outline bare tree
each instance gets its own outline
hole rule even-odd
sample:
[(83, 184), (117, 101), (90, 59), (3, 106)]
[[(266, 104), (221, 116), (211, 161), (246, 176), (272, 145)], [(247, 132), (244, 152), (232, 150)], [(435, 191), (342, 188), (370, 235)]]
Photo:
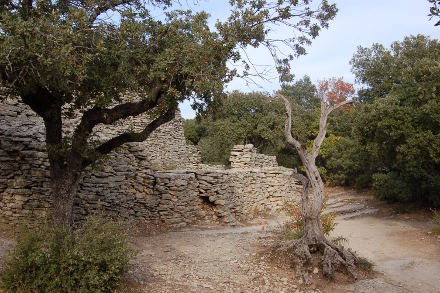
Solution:
[(306, 146), (292, 136), (291, 130), (291, 121), (292, 113), (290, 101), (286, 97), (281, 94), (276, 94), (275, 99), (280, 99), (284, 104), (286, 110), (285, 137), (288, 143), (295, 148), (300, 158), (305, 170), (306, 176), (298, 173), (293, 173), (293, 177), (301, 181), (303, 187), (303, 191), (301, 197), (301, 212), (304, 222), (304, 234), (302, 238), (289, 244), (287, 249), (292, 250), (297, 262), (297, 271), (301, 272), (305, 264), (310, 262), (311, 258), (311, 253), (320, 252), (323, 254), (322, 261), (324, 275), (330, 276), (342, 266), (346, 268), (348, 272), (354, 276), (354, 270), (357, 259), (356, 255), (352, 251), (348, 250), (327, 240), (323, 232), (320, 216), (325, 200), (324, 185), (318, 169), (316, 165), (316, 159), (319, 154), (320, 148), (325, 138), (328, 118), (331, 113), (342, 106), (353, 102), (346, 100), (333, 105), (323, 96), (321, 96), (321, 108), (319, 128), (319, 134), (314, 138), (312, 149), (308, 151)]

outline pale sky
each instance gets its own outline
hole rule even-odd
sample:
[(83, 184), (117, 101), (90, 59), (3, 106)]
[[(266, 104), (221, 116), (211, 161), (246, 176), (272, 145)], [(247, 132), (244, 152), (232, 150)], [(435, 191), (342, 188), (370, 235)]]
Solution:
[[(349, 63), (358, 46), (369, 47), (374, 43), (380, 43), (388, 47), (395, 41), (401, 41), (406, 36), (420, 34), (428, 35), (433, 39), (440, 39), (440, 27), (434, 27), (434, 20), (429, 21), (429, 4), (427, 0), (335, 0), (339, 10), (335, 19), (330, 22), (329, 29), (323, 30), (307, 49), (307, 55), (300, 57), (292, 62), (292, 71), (298, 79), (305, 75), (309, 75), (314, 82), (331, 77), (343, 77), (345, 81), (354, 83), (354, 78)], [(280, 85), (277, 80), (270, 81), (256, 80), (259, 86), (247, 85), (242, 79), (234, 79), (227, 87), (227, 91), (238, 90), (246, 92), (257, 90), (269, 92), (273, 92), (279, 89)], [(228, 7), (223, 0), (200, 0), (200, 7), (212, 15), (210, 20), (213, 24), (216, 19), (224, 19), (228, 13)], [(264, 64), (273, 64), (272, 59), (266, 50), (253, 50), (249, 52), (252, 59)], [(195, 114), (188, 101), (180, 105), (183, 118), (193, 118)]]

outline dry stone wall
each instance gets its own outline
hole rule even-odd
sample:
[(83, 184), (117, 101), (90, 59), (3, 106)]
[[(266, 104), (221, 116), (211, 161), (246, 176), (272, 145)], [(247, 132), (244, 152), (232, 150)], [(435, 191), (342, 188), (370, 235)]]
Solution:
[(234, 146), (231, 152), (230, 159), (229, 159), (232, 168), (259, 168), (278, 167), (277, 161), (275, 156), (268, 156), (263, 154), (259, 154), (252, 144), (248, 144), (246, 145), (238, 145)]
[[(231, 169), (200, 164), (200, 155), (196, 147), (186, 144), (183, 133), (183, 121), (179, 113), (174, 120), (162, 126), (145, 142), (128, 144), (121, 147), (93, 167), (86, 170), (79, 184), (78, 194), (74, 209), (76, 219), (81, 220), (90, 214), (102, 211), (108, 214), (126, 219), (168, 224), (175, 226), (183, 226), (200, 222), (218, 222), (232, 224), (249, 219), (258, 212), (272, 211), (280, 208), (285, 201), (297, 198), (300, 188), (291, 176), (292, 170), (277, 166), (275, 158), (258, 154), (252, 145), (236, 146), (231, 155)], [(7, 223), (43, 219), (48, 212), (51, 202), (48, 196), (50, 187), (49, 164), (45, 150), (44, 135), (45, 131), (42, 121), (27, 107), (15, 99), (9, 99), (0, 103), (0, 220)], [(123, 126), (116, 125), (108, 128), (98, 127), (94, 139), (99, 140), (106, 139), (120, 132)], [(140, 127), (145, 123), (146, 117), (138, 117), (130, 122), (131, 127)], [(76, 120), (66, 122), (67, 127), (76, 124)]]

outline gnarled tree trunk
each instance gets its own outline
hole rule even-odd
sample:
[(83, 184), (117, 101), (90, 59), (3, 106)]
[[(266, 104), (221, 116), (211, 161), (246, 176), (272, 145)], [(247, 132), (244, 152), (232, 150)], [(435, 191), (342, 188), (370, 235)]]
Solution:
[[(123, 144), (131, 142), (141, 142), (147, 139), (151, 133), (161, 125), (170, 121), (174, 118), (178, 102), (161, 99), (164, 90), (163, 86), (159, 85), (152, 88), (148, 99), (142, 99), (136, 102), (127, 102), (119, 104), (111, 108), (103, 108), (97, 105), (85, 111), (82, 116), (80, 122), (76, 127), (71, 138), (71, 145), (66, 144), (67, 139), (63, 135), (63, 107), (66, 101), (55, 95), (62, 95), (62, 93), (54, 93), (45, 88), (39, 87), (20, 93), (23, 102), (31, 107), (33, 111), (43, 118), (46, 132), (46, 148), (50, 165), (51, 187), (50, 195), (52, 200), (52, 205), (49, 219), (54, 226), (61, 228), (71, 229), (73, 222), (73, 206), (80, 177), (85, 168), (95, 162), (99, 158), (109, 153)], [(109, 139), (96, 146), (90, 144), (88, 139), (97, 125), (111, 125), (116, 122), (130, 117), (134, 117), (154, 110), (159, 109), (156, 118), (148, 122), (139, 132), (131, 131), (124, 132)]]
[(339, 246), (326, 239), (322, 227), (320, 216), (325, 200), (324, 185), (315, 162), (326, 133), (328, 115), (334, 110), (351, 101), (346, 101), (330, 107), (325, 102), (321, 101), (321, 112), (319, 132), (313, 143), (312, 149), (309, 153), (305, 147), (291, 135), (291, 106), (289, 100), (282, 95), (278, 94), (277, 97), (283, 101), (286, 109), (285, 135), (287, 142), (295, 148), (302, 162), (307, 177), (297, 173), (293, 173), (292, 176), (301, 181), (303, 187), (303, 191), (301, 195), (301, 213), (304, 223), (304, 234), (301, 239), (290, 244), (286, 249), (293, 250), (293, 254), (297, 259), (295, 260), (297, 272), (304, 274), (304, 278), (307, 282), (310, 278), (307, 272), (303, 268), (311, 259), (311, 253), (319, 252), (322, 253), (322, 267), (324, 275), (330, 276), (341, 267), (345, 267), (348, 273), (355, 277), (354, 268), (357, 258), (354, 253)]

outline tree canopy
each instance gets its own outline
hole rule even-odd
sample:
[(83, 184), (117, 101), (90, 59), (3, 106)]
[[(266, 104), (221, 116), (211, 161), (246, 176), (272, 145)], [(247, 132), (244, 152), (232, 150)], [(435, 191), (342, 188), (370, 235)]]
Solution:
[[(279, 163), (284, 166), (291, 167), (298, 167), (295, 151), (285, 144), (283, 133), (284, 123), (284, 111), (281, 105), (271, 102), (269, 96), (264, 93), (243, 93), (235, 91), (215, 101), (217, 102), (209, 106), (204, 113), (195, 120), (188, 120), (185, 124), (185, 135), (187, 139), (201, 147), (202, 159), (208, 163), (218, 163), (227, 164), (232, 147), (237, 144), (253, 144), (260, 152), (270, 155), (276, 155)], [(308, 76), (306, 76), (293, 82), (283, 84), (282, 92), (291, 99), (294, 114), (292, 119), (298, 122), (293, 124), (294, 129), (303, 140), (312, 134), (312, 129), (316, 124), (317, 109), (319, 109), (319, 101), (315, 87)]]
[(198, 143), (201, 148), (203, 161), (211, 163), (216, 163), (227, 164), (232, 147), (237, 144), (252, 144), (261, 151), (266, 153), (273, 154), (283, 145), (282, 132), (282, 116), (281, 107), (274, 111), (273, 106), (269, 101), (267, 95), (260, 93), (247, 93), (234, 92), (221, 99), (221, 107), (218, 107), (216, 111), (204, 116), (195, 126), (202, 135), (199, 139)]
[(363, 83), (364, 87), (360, 94), (360, 99), (368, 102), (360, 108), (355, 125), (355, 133), (364, 152), (368, 153), (372, 163), (366, 173), (372, 174), (372, 182), (374, 190), (379, 197), (390, 200), (409, 201), (417, 201), (440, 206), (440, 175), (439, 171), (440, 155), (440, 82), (439, 78), (440, 74), (440, 42), (421, 35), (407, 37), (401, 42), (394, 42), (389, 50), (377, 44), (369, 48), (359, 48), (352, 61), (353, 69), (357, 79)]

